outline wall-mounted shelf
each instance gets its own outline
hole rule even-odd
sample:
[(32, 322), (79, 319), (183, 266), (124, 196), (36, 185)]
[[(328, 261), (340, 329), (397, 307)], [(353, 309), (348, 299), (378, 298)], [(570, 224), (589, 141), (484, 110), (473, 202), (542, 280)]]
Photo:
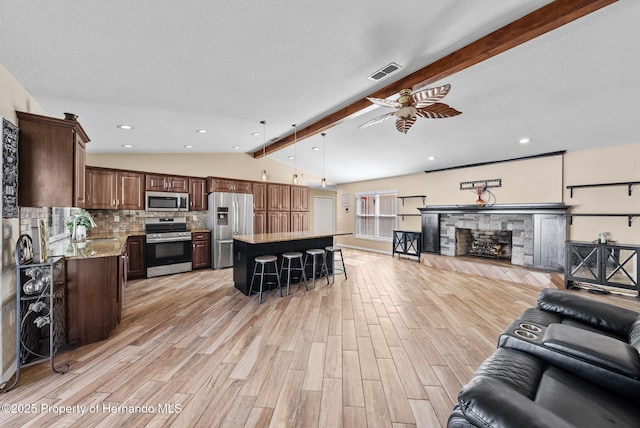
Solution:
[(566, 188), (570, 190), (570, 196), (572, 199), (574, 189), (583, 188), (601, 187), (612, 186), (628, 186), (628, 195), (631, 196), (632, 194), (632, 186), (640, 184), (640, 181), (631, 181), (629, 182), (603, 183), (598, 184), (594, 184), (572, 185), (566, 186)]
[(398, 196), (397, 199), (401, 199), (402, 200), (402, 204), (404, 207), (404, 200), (407, 199), (418, 198), (422, 199), (423, 206), (425, 203), (426, 205), (426, 195), (414, 195), (412, 196)]
[(640, 217), (640, 213), (632, 214), (617, 214), (595, 213), (583, 213), (585, 214), (579, 213), (581, 214), (568, 214), (569, 220), (569, 224), (573, 224), (573, 217), (583, 216), (587, 217), (627, 217), (628, 221), (628, 226), (631, 227), (632, 223), (634, 217)]

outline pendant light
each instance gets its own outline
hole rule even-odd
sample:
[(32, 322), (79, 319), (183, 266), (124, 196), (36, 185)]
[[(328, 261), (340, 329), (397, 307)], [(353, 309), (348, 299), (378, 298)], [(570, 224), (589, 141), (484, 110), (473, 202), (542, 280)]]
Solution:
[(297, 165), (296, 147), (297, 139), (297, 125), (293, 123), (292, 127), (294, 127), (294, 169), (293, 180), (293, 184), (296, 185), (298, 184)]
[(323, 155), (322, 172), (321, 188), (326, 188), (325, 168), (326, 149), (325, 142), (326, 133), (321, 133), (321, 134), (323, 138)]
[[(259, 122), (263, 125), (263, 159), (265, 159), (266, 159), (266, 121), (263, 120)], [(267, 173), (266, 169), (262, 169), (261, 173), (261, 177), (262, 181), (266, 181), (267, 179)], [(265, 161), (263, 160), (263, 164)]]

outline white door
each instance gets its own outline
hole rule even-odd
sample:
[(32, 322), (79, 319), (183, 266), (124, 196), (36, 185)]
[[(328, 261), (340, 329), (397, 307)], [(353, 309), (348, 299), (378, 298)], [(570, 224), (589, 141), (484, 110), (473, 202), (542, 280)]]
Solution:
[(333, 232), (335, 229), (335, 197), (318, 196), (314, 196), (314, 227), (313, 229), (315, 233)]

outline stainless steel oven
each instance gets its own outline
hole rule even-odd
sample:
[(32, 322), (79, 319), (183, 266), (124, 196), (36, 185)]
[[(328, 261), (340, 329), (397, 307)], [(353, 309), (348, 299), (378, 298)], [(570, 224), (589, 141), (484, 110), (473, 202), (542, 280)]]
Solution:
[(147, 277), (152, 277), (177, 273), (191, 271), (192, 269), (192, 247), (191, 232), (187, 230), (186, 217), (176, 217), (174, 218), (149, 218), (145, 219), (146, 240), (146, 253)]

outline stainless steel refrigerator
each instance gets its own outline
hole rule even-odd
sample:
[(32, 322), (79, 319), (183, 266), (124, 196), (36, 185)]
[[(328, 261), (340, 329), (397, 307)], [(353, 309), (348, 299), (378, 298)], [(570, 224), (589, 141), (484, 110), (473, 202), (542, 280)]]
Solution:
[(253, 195), (249, 194), (215, 192), (210, 194), (208, 198), (208, 209), (206, 219), (206, 227), (212, 231), (212, 265), (214, 269), (218, 269), (233, 266), (233, 237), (237, 235), (247, 235), (253, 233)]

